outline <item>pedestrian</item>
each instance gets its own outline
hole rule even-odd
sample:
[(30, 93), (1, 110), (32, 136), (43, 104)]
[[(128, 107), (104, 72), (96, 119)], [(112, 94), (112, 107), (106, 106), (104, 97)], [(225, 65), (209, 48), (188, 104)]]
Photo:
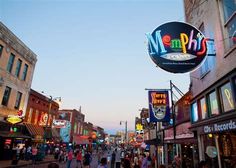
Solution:
[(73, 157), (73, 154), (72, 149), (69, 149), (67, 156), (67, 168), (70, 168)]
[(128, 155), (126, 155), (125, 158), (124, 158), (122, 163), (124, 164), (122, 164), (123, 168), (131, 168), (130, 160)]
[(134, 164), (133, 168), (140, 168), (138, 155), (136, 154), (135, 153), (134, 160)]
[(91, 156), (87, 150), (86, 153), (84, 156), (84, 163), (83, 161), (84, 168), (90, 168), (90, 163), (92, 159)]
[(38, 151), (37, 147), (35, 145), (32, 149), (32, 164), (36, 164), (36, 158)]
[(172, 166), (175, 168), (180, 168), (181, 164), (181, 160), (179, 156), (180, 155), (175, 155), (174, 159), (172, 163)]
[(142, 161), (141, 168), (148, 168), (147, 158), (145, 154), (143, 154), (142, 157)]
[(147, 160), (147, 162), (148, 168), (151, 168), (152, 166), (152, 159), (150, 155), (148, 155)]
[(121, 160), (121, 154), (120, 150), (116, 148), (115, 151), (116, 159), (115, 160), (116, 164), (116, 168), (120, 168)]
[(31, 159), (32, 151), (32, 147), (30, 146), (28, 146), (26, 150), (26, 159), (27, 161)]
[(80, 168), (83, 168), (82, 167), (82, 152), (79, 150), (78, 149), (76, 156), (76, 160), (77, 164), (76, 168), (79, 168), (79, 166), (80, 164)]
[(112, 152), (111, 163), (111, 168), (114, 168), (116, 155), (114, 151)]
[(107, 165), (107, 159), (106, 158), (102, 158), (100, 163), (97, 168), (108, 168)]

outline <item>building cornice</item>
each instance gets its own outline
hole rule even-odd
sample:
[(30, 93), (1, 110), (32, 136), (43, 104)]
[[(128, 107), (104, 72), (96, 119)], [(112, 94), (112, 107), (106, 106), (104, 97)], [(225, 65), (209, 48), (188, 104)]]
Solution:
[(37, 60), (37, 55), (24, 44), (17, 36), (13, 33), (1, 22), (0, 23), (0, 39), (4, 41), (8, 46), (6, 47), (11, 47), (17, 52), (26, 60), (30, 63), (34, 65), (36, 64)]

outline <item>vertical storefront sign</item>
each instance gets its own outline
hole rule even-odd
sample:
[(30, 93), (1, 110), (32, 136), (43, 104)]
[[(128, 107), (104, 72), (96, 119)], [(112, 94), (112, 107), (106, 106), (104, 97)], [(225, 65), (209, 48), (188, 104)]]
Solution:
[(168, 91), (160, 91), (156, 90), (158, 91), (150, 91), (148, 92), (149, 104), (150, 118), (150, 122), (169, 122), (170, 120), (170, 115), (169, 100)]

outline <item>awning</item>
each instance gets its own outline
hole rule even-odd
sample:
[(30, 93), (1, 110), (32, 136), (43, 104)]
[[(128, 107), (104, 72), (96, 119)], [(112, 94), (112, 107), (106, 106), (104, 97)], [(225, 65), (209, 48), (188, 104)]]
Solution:
[(0, 131), (0, 136), (6, 138), (27, 138), (29, 139), (32, 138), (19, 132), (12, 132), (12, 133), (8, 131), (9, 132), (3, 131), (1, 133)]
[(73, 140), (76, 144), (91, 144), (89, 141), (88, 136), (75, 136), (74, 135)]
[(37, 125), (25, 123), (25, 125), (31, 135), (31, 136), (35, 137), (38, 136), (42, 136), (43, 138), (44, 134), (44, 131), (43, 127)]
[(158, 138), (156, 138), (149, 140), (145, 140), (144, 142), (149, 145), (155, 145), (162, 146), (163, 144), (162, 140)]
[(181, 144), (190, 144), (188, 143), (193, 144), (197, 144), (197, 139), (195, 138), (184, 138), (180, 139), (177, 139), (165, 140), (164, 143), (168, 143)]

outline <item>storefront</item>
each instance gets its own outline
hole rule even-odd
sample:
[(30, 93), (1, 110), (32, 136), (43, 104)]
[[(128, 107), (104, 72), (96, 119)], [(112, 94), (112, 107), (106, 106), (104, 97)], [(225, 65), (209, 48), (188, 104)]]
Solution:
[(195, 132), (197, 135), (199, 150), (199, 160), (207, 160), (211, 168), (219, 167), (223, 168), (227, 168), (233, 165), (236, 165), (236, 111), (235, 109), (236, 105), (235, 101), (236, 95), (236, 70), (234, 70), (221, 79), (215, 82), (216, 83), (206, 90), (200, 95), (194, 98), (191, 105), (191, 117), (192, 123), (191, 130)]
[(15, 124), (13, 125), (6, 122), (1, 121), (0, 124), (1, 131), (0, 132), (0, 160), (7, 160), (11, 159), (15, 152), (14, 149), (15, 148), (18, 146), (20, 146), (20, 148), (23, 148), (23, 146), (27, 146), (30, 142), (31, 144), (31, 138), (27, 132), (27, 131), (24, 125), (22, 124)]

